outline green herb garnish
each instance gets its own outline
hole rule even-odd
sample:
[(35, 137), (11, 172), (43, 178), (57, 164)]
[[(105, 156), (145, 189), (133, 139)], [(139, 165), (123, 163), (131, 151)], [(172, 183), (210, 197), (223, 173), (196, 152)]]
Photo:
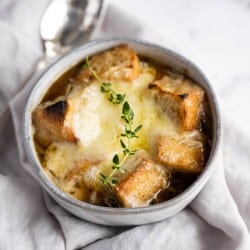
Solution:
[(111, 103), (115, 104), (119, 104), (123, 103), (123, 102), (125, 98), (125, 94), (120, 94), (115, 92), (112, 88), (112, 87), (111, 83), (105, 82), (100, 78), (93, 68), (88, 59), (88, 57), (86, 57), (84, 66), (82, 67), (87, 68), (88, 68), (96, 79), (96, 80), (102, 84), (100, 90), (101, 88), (101, 92), (106, 93), (110, 94), (109, 95), (108, 99)]
[(109, 93), (108, 100), (114, 104), (119, 104), (123, 103), (121, 119), (123, 119), (125, 123), (124, 130), (119, 136), (126, 138), (126, 144), (123, 139), (120, 139), (120, 143), (122, 150), (123, 154), (123, 158), (121, 160), (118, 154), (114, 154), (112, 161), (112, 172), (107, 176), (102, 173), (100, 175), (100, 179), (104, 185), (108, 185), (112, 186), (116, 185), (118, 181), (112, 176), (118, 171), (124, 174), (124, 170), (121, 167), (128, 157), (135, 154), (137, 150), (134, 149), (132, 150), (130, 145), (133, 138), (138, 138), (137, 134), (142, 127), (142, 124), (133, 129), (132, 129), (134, 117), (134, 113), (127, 101), (124, 102), (125, 98), (125, 94), (120, 94), (115, 92), (112, 88), (112, 84), (108, 82), (105, 82), (100, 78), (91, 65), (87, 56), (86, 58), (84, 67), (89, 69), (97, 81), (101, 83), (100, 89), (102, 93)]
[(116, 172), (118, 170), (123, 173), (124, 171), (121, 167), (128, 157), (135, 154), (137, 150), (132, 150), (130, 146), (132, 137), (133, 138), (138, 138), (137, 134), (142, 127), (142, 125), (137, 126), (135, 129), (132, 129), (133, 121), (134, 117), (134, 113), (129, 104), (127, 101), (125, 101), (122, 108), (122, 114), (121, 118), (125, 121), (125, 124), (123, 133), (121, 133), (121, 137), (125, 137), (126, 138), (126, 142), (125, 144), (124, 140), (120, 139), (120, 143), (122, 150), (123, 154), (123, 158), (121, 160), (118, 155), (119, 154), (115, 154), (112, 161), (113, 162), (112, 169), (113, 169), (110, 175), (106, 176), (103, 174), (99, 175), (101, 176), (100, 180), (105, 184), (108, 184), (112, 186), (116, 184), (117, 180), (113, 178), (113, 176)]
[(105, 93), (109, 93), (109, 95), (108, 100), (114, 104), (119, 104), (123, 103), (123, 102), (125, 98), (125, 94), (118, 94), (111, 88), (111, 84), (109, 83), (102, 83), (101, 87), (101, 91)]

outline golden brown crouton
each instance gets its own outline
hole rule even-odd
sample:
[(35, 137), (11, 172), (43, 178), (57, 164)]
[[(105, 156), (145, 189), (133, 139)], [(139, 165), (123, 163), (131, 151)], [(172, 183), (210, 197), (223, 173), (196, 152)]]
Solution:
[(77, 141), (76, 137), (75, 137), (69, 122), (71, 114), (69, 105), (67, 101), (58, 101), (48, 106), (44, 107), (41, 106), (34, 110), (32, 114), (32, 120), (33, 124), (36, 129), (35, 133), (35, 137), (43, 144), (47, 144), (53, 142), (58, 142), (62, 141), (75, 142)]
[(155, 197), (160, 190), (166, 186), (166, 180), (164, 176), (159, 169), (154, 163), (153, 161), (146, 157), (141, 157), (139, 158), (135, 159), (129, 164), (133, 164), (132, 168), (133, 170), (126, 175), (117, 185), (115, 188), (117, 197), (121, 203), (123, 207), (141, 207), (149, 205), (150, 201)]
[[(127, 45), (120, 45), (112, 49), (93, 56), (89, 61), (91, 65), (97, 74), (102, 78), (106, 80), (118, 79), (121, 80), (126, 80), (130, 81), (136, 79), (139, 74), (139, 60), (134, 50), (133, 50)], [(77, 79), (87, 83), (91, 77), (93, 77), (91, 72), (88, 68), (84, 68), (78, 73)]]
[(200, 111), (200, 107), (203, 100), (204, 92), (200, 87), (188, 80), (184, 80), (180, 81), (180, 79), (175, 81), (168, 76), (164, 76), (161, 80), (158, 80), (153, 83), (149, 84), (148, 88), (151, 90), (157, 103), (161, 109), (175, 124), (177, 126), (186, 130), (190, 131), (197, 128), (199, 119)]
[(102, 96), (98, 83), (94, 83), (89, 85), (82, 85), (77, 84), (72, 86), (65, 97), (59, 97), (53, 102), (47, 102), (40, 105), (32, 112), (32, 121), (35, 128), (35, 137), (39, 143), (45, 146), (53, 142), (68, 142), (75, 143), (79, 141), (83, 144), (87, 144), (94, 140), (99, 133), (99, 121), (97, 118), (96, 109), (99, 105), (99, 101)]
[(204, 151), (202, 142), (196, 139), (191, 137), (186, 137), (188, 138), (178, 136), (166, 135), (160, 135), (156, 142), (156, 152), (157, 160), (172, 169), (178, 171), (186, 172), (191, 173), (198, 173), (202, 170), (204, 162)]

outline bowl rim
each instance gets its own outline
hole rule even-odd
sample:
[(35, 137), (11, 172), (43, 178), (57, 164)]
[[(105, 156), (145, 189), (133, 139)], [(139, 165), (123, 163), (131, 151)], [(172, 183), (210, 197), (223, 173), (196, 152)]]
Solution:
[[(65, 54), (50, 64), (38, 77), (29, 94), (25, 107), (24, 116), (23, 115), (24, 142), (25, 150), (28, 156), (31, 166), (39, 180), (39, 182), (48, 193), (56, 196), (56, 200), (58, 199), (62, 200), (68, 204), (75, 206), (82, 209), (89, 210), (93, 212), (119, 215), (128, 214), (146, 213), (159, 210), (166, 208), (173, 207), (179, 203), (186, 200), (192, 192), (193, 193), (202, 183), (202, 179), (206, 182), (212, 173), (215, 167), (212, 163), (217, 157), (219, 149), (219, 145), (221, 144), (221, 121), (218, 103), (216, 96), (212, 88), (210, 83), (201, 70), (196, 65), (186, 58), (178, 53), (154, 43), (135, 38), (121, 37), (112, 37), (108, 38), (99, 38), (85, 44)], [(180, 194), (169, 200), (156, 204), (144, 207), (130, 208), (118, 208), (99, 206), (75, 199), (62, 191), (49, 179), (43, 170), (40, 162), (38, 162), (33, 154), (31, 144), (33, 140), (33, 135), (30, 135), (29, 122), (29, 117), (31, 114), (30, 108), (33, 94), (35, 93), (40, 82), (47, 73), (59, 62), (71, 55), (95, 46), (100, 44), (104, 44), (109, 42), (132, 43), (149, 47), (159, 50), (175, 58), (196, 71), (202, 77), (207, 89), (206, 92), (210, 97), (214, 113), (214, 140), (208, 160), (204, 169), (202, 172), (194, 182)]]

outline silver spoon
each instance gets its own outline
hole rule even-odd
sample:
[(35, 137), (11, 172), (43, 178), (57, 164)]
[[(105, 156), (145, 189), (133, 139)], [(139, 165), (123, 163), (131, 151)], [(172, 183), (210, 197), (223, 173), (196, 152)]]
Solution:
[(104, 15), (106, 11), (106, 1), (102, 0), (53, 0), (49, 5), (45, 11), (43, 16), (41, 20), (40, 29), (40, 35), (44, 45), (44, 51), (46, 56), (51, 57), (55, 57), (59, 56), (68, 51), (84, 43), (93, 38), (93, 37), (100, 26), (103, 20)]
[[(27, 85), (32, 86), (44, 69), (53, 61), (65, 53), (85, 43), (93, 38), (101, 25), (106, 12), (106, 9), (108, 0), (51, 0), (41, 19), (40, 26), (40, 36), (43, 43), (44, 51), (44, 56), (39, 59), (32, 75), (28, 81)], [(10, 113), (9, 108), (7, 107), (0, 111), (0, 129), (1, 131)]]

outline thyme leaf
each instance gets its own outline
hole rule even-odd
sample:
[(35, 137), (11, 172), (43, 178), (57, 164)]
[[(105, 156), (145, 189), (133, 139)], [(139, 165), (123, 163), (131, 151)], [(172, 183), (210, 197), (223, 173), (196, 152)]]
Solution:
[(112, 88), (112, 84), (109, 82), (105, 82), (96, 72), (89, 61), (88, 57), (86, 57), (84, 66), (82, 67), (89, 69), (98, 82), (101, 84), (100, 91), (109, 95), (107, 99), (114, 104), (122, 104), (123, 102), (121, 119), (125, 121), (124, 131), (119, 136), (126, 138), (126, 142), (120, 138), (120, 144), (122, 149), (123, 157), (124, 158), (120, 159), (119, 154), (115, 154), (112, 159), (112, 171), (108, 176), (100, 172), (100, 181), (105, 185), (115, 186), (119, 181), (112, 176), (118, 171), (124, 174), (125, 170), (121, 168), (123, 164), (129, 156), (133, 155), (138, 151), (135, 149), (131, 149), (131, 140), (134, 138), (140, 138), (137, 134), (142, 127), (142, 124), (133, 129), (133, 121), (135, 115), (129, 103), (125, 99), (126, 95), (124, 94), (118, 93)]

